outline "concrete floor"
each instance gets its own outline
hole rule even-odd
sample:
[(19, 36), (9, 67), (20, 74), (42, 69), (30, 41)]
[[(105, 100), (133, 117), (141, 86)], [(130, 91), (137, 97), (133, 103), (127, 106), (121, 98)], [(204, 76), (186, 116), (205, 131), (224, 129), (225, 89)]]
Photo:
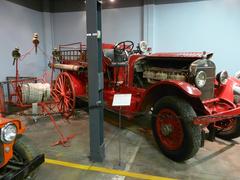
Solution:
[[(26, 135), (32, 139), (34, 144), (40, 152), (44, 153), (47, 158), (75, 163), (116, 169), (118, 168), (132, 172), (141, 173), (158, 176), (181, 179), (214, 179), (218, 180), (233, 179), (240, 179), (240, 157), (238, 153), (240, 153), (240, 145), (239, 147), (240, 138), (230, 142), (225, 141), (218, 139), (214, 143), (206, 141), (204, 148), (201, 148), (195, 157), (184, 163), (177, 163), (168, 159), (158, 151), (158, 149), (150, 133), (144, 133), (138, 129), (142, 128), (134, 123), (125, 123), (125, 128), (121, 130), (117, 128), (117, 116), (105, 112), (107, 121), (104, 125), (105, 131), (106, 160), (102, 163), (93, 163), (88, 159), (89, 153), (89, 146), (88, 115), (85, 111), (81, 111), (71, 118), (70, 124), (58, 117), (57, 123), (66, 135), (76, 134), (76, 137), (69, 142), (70, 147), (56, 146), (53, 147), (50, 145), (59, 139), (54, 129), (52, 124), (48, 118), (40, 118), (37, 123), (33, 123), (32, 117), (19, 117), (26, 123), (28, 128)], [(37, 180), (75, 180), (82, 179), (95, 180), (122, 179), (133, 179), (133, 178), (90, 171), (81, 170), (53, 165), (44, 163), (38, 174)], [(119, 166), (119, 139), (121, 144), (121, 168)]]

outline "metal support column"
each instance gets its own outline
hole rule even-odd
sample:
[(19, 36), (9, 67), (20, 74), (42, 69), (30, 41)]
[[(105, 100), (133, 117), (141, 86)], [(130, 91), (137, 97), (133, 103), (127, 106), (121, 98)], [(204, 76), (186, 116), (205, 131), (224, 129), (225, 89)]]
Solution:
[(102, 2), (97, 0), (86, 0), (87, 22), (87, 46), (88, 68), (88, 72), (89, 104), (89, 110), (90, 120), (89, 124), (90, 128), (90, 160), (96, 162), (103, 162), (105, 155), (104, 139), (103, 116), (103, 83), (102, 60), (102, 36), (101, 29), (102, 31), (101, 24), (101, 8)]

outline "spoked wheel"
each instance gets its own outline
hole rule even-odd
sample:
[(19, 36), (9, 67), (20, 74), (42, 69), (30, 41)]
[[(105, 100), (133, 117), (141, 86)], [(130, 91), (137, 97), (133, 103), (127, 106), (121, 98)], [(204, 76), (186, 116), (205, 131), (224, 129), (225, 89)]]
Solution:
[(68, 73), (64, 72), (60, 74), (59, 75), (56, 80), (54, 87), (52, 90), (52, 95), (54, 99), (54, 100), (57, 104), (58, 109), (61, 114), (66, 118), (68, 118), (74, 113), (75, 105), (75, 99), (76, 99), (74, 86), (70, 76)]
[(168, 96), (161, 99), (155, 104), (153, 112), (152, 121), (152, 126), (153, 134), (158, 145), (161, 151), (169, 158), (175, 161), (183, 161), (189, 159), (195, 155), (199, 149), (201, 144), (201, 131), (199, 126), (193, 124), (193, 118), (197, 116), (191, 105), (182, 99), (178, 97), (174, 96)]
[(232, 118), (234, 119), (225, 120), (217, 122), (216, 122), (215, 126), (216, 126), (218, 131), (216, 132), (216, 136), (219, 137), (223, 139), (230, 140), (236, 138), (240, 136), (240, 119), (238, 118)]
[(158, 114), (156, 124), (157, 134), (160, 139), (160, 140), (165, 147), (169, 150), (176, 150), (180, 148), (183, 141), (183, 128), (180, 120), (177, 116), (177, 115), (173, 110), (166, 108), (162, 109), (161, 109)]

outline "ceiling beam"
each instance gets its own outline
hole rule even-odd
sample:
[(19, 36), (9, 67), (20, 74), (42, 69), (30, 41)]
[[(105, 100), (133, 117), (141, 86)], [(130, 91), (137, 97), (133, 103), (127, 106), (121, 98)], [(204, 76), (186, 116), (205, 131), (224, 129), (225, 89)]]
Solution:
[[(86, 5), (85, 0), (6, 0), (20, 5), (31, 9), (43, 12), (64, 12), (81, 11), (85, 11), (86, 7)], [(187, 2), (206, 1), (204, 0), (149, 0), (120, 0), (115, 0), (115, 2), (111, 2), (108, 0), (102, 0), (103, 2), (102, 6), (104, 10), (105, 9), (121, 8), (128, 7), (134, 7), (141, 6), (145, 4), (161, 4), (180, 3)]]

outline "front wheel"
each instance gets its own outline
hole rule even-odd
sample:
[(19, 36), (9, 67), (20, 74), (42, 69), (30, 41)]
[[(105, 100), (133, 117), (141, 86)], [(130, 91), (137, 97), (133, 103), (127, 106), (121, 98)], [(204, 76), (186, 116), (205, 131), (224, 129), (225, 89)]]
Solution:
[(192, 107), (189, 103), (182, 99), (178, 97), (174, 96), (168, 96), (160, 99), (155, 105), (153, 111), (152, 122), (152, 126), (153, 134), (158, 145), (161, 151), (169, 158), (175, 161), (184, 161), (193, 157), (198, 151), (200, 147), (201, 143), (201, 131), (199, 126), (193, 124), (193, 118), (196, 117), (196, 114)]
[[(20, 163), (27, 163), (31, 161), (37, 156), (39, 155), (35, 149), (31, 146), (31, 141), (27, 138), (24, 136), (23, 136), (19, 138), (14, 145), (13, 152), (13, 156), (12, 161), (14, 161)], [(27, 177), (23, 177), (27, 180), (28, 179), (34, 180), (36, 176), (36, 171), (37, 173), (38, 169), (27, 175)]]

